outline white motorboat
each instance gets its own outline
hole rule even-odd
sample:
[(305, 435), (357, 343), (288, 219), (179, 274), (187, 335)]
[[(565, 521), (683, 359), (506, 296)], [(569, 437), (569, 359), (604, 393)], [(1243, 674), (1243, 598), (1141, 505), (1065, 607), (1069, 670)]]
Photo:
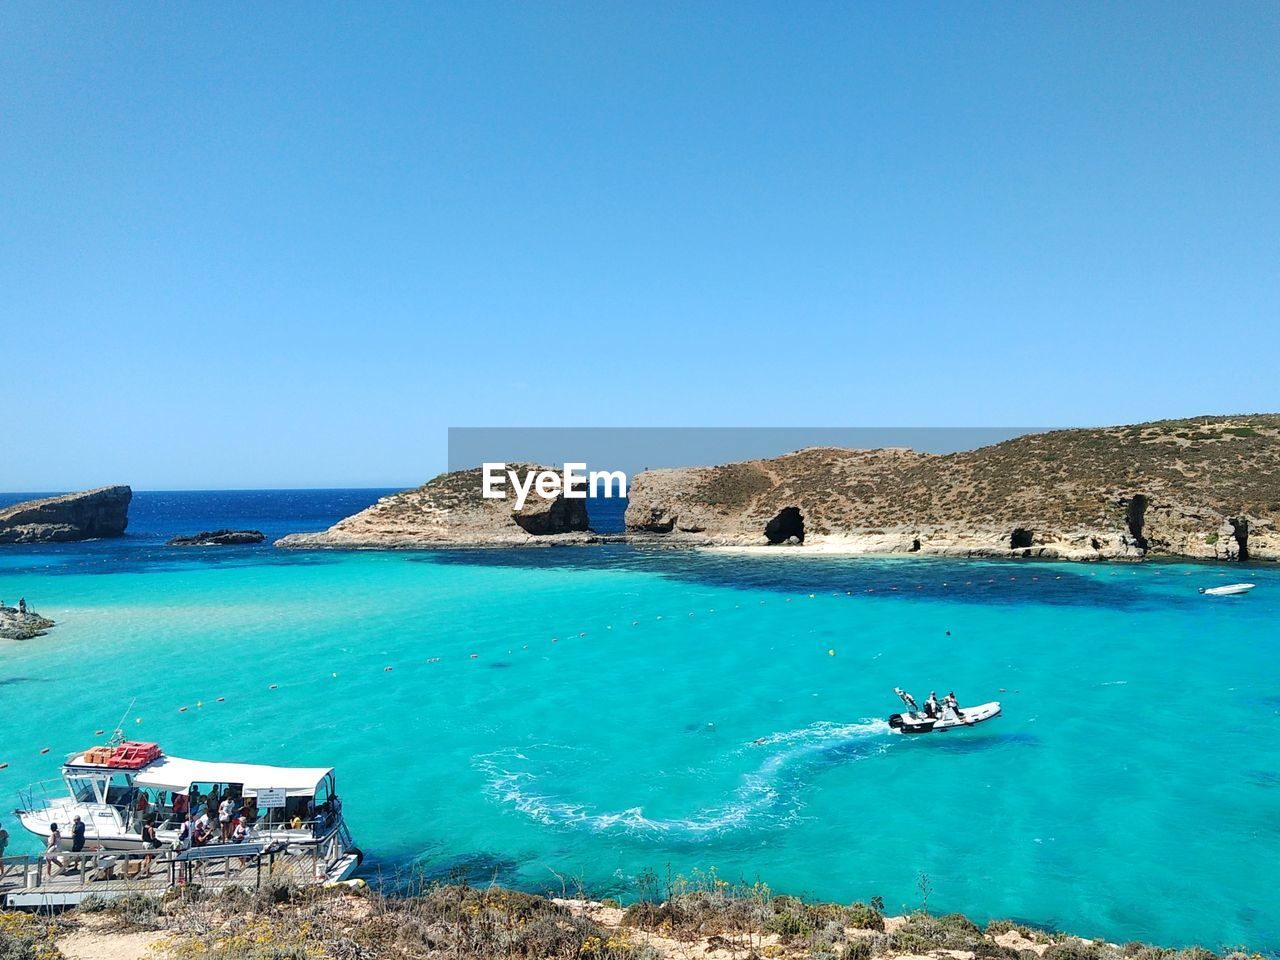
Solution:
[(891, 729), (904, 733), (915, 734), (942, 732), (954, 729), (971, 727), (1000, 715), (1002, 705), (994, 701), (970, 707), (960, 707), (952, 701), (945, 701), (932, 707), (927, 703), (925, 709), (920, 709), (913, 697), (898, 687), (895, 692), (909, 709), (901, 713), (889, 715), (888, 722)]
[(1254, 589), (1255, 584), (1249, 583), (1236, 583), (1217, 587), (1205, 588), (1203, 587), (1199, 588), (1199, 593), (1212, 596), (1230, 596), (1244, 594)]
[(72, 755), (63, 764), (62, 777), (18, 792), (23, 805), (13, 812), (24, 828), (48, 842), (54, 823), (60, 828), (62, 849), (72, 849), (74, 818), (78, 816), (85, 825), (85, 848), (116, 851), (144, 851), (142, 828), (148, 822), (155, 826), (159, 842), (168, 847), (178, 838), (183, 822), (207, 812), (215, 830), (214, 843), (220, 838), (218, 814), (222, 800), (230, 800), (233, 815), (243, 819), (252, 842), (284, 845), (290, 848), (319, 846), (331, 868), (324, 880), (344, 880), (353, 873), (363, 858), (346, 826), (332, 768), (301, 768), (193, 760), (163, 755), (157, 745), (126, 741)]

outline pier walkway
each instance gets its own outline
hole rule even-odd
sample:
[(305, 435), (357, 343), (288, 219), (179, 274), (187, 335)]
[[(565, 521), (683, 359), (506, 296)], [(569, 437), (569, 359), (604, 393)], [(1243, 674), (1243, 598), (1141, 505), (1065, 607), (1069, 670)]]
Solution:
[(51, 869), (46, 856), (11, 856), (0, 859), (0, 908), (33, 909), (73, 906), (92, 896), (108, 899), (135, 894), (159, 896), (175, 888), (190, 887), (216, 891), (233, 886), (252, 891), (264, 883), (285, 880), (303, 886), (347, 879), (359, 864), (359, 853), (330, 845), (318, 844), (295, 845), (249, 843), (216, 845), (175, 853), (167, 848), (146, 852), (87, 851), (59, 853)]

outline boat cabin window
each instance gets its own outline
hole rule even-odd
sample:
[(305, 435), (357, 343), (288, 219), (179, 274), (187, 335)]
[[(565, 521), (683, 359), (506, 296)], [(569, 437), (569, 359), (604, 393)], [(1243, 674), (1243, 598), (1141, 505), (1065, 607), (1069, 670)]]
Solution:
[(96, 773), (94, 774), (67, 774), (66, 779), (71, 794), (78, 802), (90, 804), (108, 804), (116, 806), (128, 806), (136, 792), (130, 777), (123, 773), (108, 774)]

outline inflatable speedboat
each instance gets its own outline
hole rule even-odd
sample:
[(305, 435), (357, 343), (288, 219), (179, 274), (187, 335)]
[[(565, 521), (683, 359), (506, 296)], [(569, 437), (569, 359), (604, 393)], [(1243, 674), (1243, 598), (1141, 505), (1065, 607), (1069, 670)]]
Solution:
[(956, 728), (968, 728), (1000, 715), (1001, 711), (1000, 703), (994, 701), (970, 707), (952, 706), (946, 703), (940, 704), (934, 713), (920, 709), (911, 695), (896, 687), (895, 692), (909, 709), (901, 713), (893, 714), (888, 718), (889, 728), (904, 733), (917, 734), (947, 731)]
[(1227, 596), (1245, 594), (1254, 588), (1256, 584), (1248, 583), (1238, 583), (1208, 588), (1200, 587), (1199, 591), (1201, 594), (1213, 596)]

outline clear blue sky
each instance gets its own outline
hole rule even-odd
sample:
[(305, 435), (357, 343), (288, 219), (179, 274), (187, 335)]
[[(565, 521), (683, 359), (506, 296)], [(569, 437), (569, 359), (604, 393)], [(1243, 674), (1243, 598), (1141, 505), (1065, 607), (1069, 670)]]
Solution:
[(410, 484), (444, 468), (446, 427), (476, 425), (1077, 425), (1280, 408), (1280, 5), (1272, 3), (764, 4), (479, 3), (425, 4), (48, 3), (8, 0), (0, 19), (0, 490), (63, 489), (115, 481), (145, 488)]

